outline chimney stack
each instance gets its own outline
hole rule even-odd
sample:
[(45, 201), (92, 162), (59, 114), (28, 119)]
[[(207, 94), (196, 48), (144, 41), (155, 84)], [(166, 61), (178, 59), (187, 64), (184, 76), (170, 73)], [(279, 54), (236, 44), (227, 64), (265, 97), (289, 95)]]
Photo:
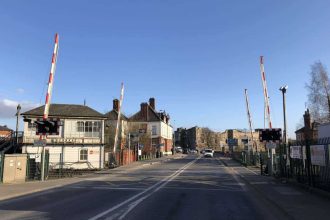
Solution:
[(118, 99), (114, 99), (113, 102), (113, 110), (117, 110), (115, 111), (119, 112), (119, 100)]
[(146, 121), (148, 121), (148, 103), (141, 103), (141, 114), (142, 118)]
[(310, 129), (311, 129), (311, 117), (309, 111), (309, 110), (308, 108), (306, 112), (305, 110), (304, 119), (304, 124), (305, 128)]
[(304, 117), (304, 136), (305, 140), (311, 140), (313, 137), (312, 125), (311, 120), (311, 116), (308, 108), (305, 112)]
[(153, 97), (149, 99), (149, 104), (152, 109), (155, 110), (155, 97), (154, 99)]

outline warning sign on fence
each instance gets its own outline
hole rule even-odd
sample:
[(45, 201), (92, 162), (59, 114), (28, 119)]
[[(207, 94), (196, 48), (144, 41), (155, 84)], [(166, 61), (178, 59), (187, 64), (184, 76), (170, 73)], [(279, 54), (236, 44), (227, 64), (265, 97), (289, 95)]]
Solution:
[(302, 159), (302, 155), (304, 160), (305, 158), (306, 160), (306, 147), (304, 146), (290, 146), (290, 157), (293, 159)]
[(311, 145), (310, 147), (311, 157), (311, 161), (312, 165), (326, 166), (325, 165), (325, 149), (324, 145)]

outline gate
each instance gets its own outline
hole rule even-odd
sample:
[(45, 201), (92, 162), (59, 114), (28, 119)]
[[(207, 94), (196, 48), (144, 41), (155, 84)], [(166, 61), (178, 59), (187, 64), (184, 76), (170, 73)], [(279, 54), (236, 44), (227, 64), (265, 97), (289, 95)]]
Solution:
[[(28, 154), (27, 163), (27, 174), (26, 179), (29, 181), (37, 180), (41, 180), (42, 161), (42, 154)], [(45, 169), (44, 167), (45, 175), (45, 179), (49, 178), (48, 177), (49, 169), (49, 155), (48, 151), (45, 151)]]

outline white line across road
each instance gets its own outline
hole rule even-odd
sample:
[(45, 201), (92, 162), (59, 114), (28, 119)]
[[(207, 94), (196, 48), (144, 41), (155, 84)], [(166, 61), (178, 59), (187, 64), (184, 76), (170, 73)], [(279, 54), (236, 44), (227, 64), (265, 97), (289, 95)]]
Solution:
[(95, 220), (104, 217), (114, 211), (126, 205), (126, 207), (121, 212), (116, 215), (112, 215), (111, 217), (106, 219), (122, 219), (133, 209), (144, 200), (153, 194), (158, 191), (170, 182), (179, 175), (186, 169), (196, 162), (197, 160), (201, 158), (202, 157), (199, 157), (194, 160), (188, 163), (176, 171), (172, 174), (159, 181), (155, 184), (149, 187), (145, 190), (135, 195), (120, 203), (115, 206), (108, 209), (89, 219), (90, 220)]

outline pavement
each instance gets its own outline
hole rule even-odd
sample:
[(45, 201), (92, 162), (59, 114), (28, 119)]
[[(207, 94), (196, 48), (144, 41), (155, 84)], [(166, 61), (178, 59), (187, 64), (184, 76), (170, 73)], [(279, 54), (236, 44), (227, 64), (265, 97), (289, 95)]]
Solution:
[(289, 219), (326, 219), (325, 216), (329, 216), (330, 199), (326, 196), (321, 196), (312, 192), (287, 182), (281, 182), (273, 177), (260, 175), (260, 168), (252, 167), (245, 167), (241, 165), (236, 161), (225, 157), (220, 157), (220, 161), (229, 169), (230, 169), (240, 177), (244, 183), (253, 189), (258, 197), (263, 200), (271, 206), (272, 206), (284, 213)]
[(0, 201), (1, 201), (21, 196), (52, 189), (65, 186), (66, 185), (77, 183), (84, 180), (86, 177), (90, 177), (97, 176), (103, 174), (109, 174), (120, 171), (131, 172), (138, 169), (142, 166), (148, 166), (165, 162), (175, 159), (177, 159), (187, 156), (182, 154), (174, 154), (176, 155), (163, 156), (165, 157), (150, 159), (151, 160), (136, 161), (130, 164), (125, 166), (121, 166), (113, 169), (109, 169), (95, 172), (95, 173), (78, 176), (70, 178), (54, 179), (45, 181), (44, 182), (40, 181), (31, 181), (22, 183), (4, 184), (0, 184)]
[(274, 219), (327, 219), (330, 215), (330, 201), (323, 198), (291, 186), (279, 183), (271, 178), (260, 175), (255, 171), (242, 166), (232, 159), (219, 156), (212, 158), (204, 158), (197, 155), (188, 155), (184, 157), (161, 162), (157, 161), (146, 163), (141, 162), (138, 166), (129, 166), (102, 172), (89, 176), (82, 177), (80, 181), (71, 183), (52, 189), (0, 201), (0, 213), (1, 219), (130, 219), (157, 220), (180, 219)]

